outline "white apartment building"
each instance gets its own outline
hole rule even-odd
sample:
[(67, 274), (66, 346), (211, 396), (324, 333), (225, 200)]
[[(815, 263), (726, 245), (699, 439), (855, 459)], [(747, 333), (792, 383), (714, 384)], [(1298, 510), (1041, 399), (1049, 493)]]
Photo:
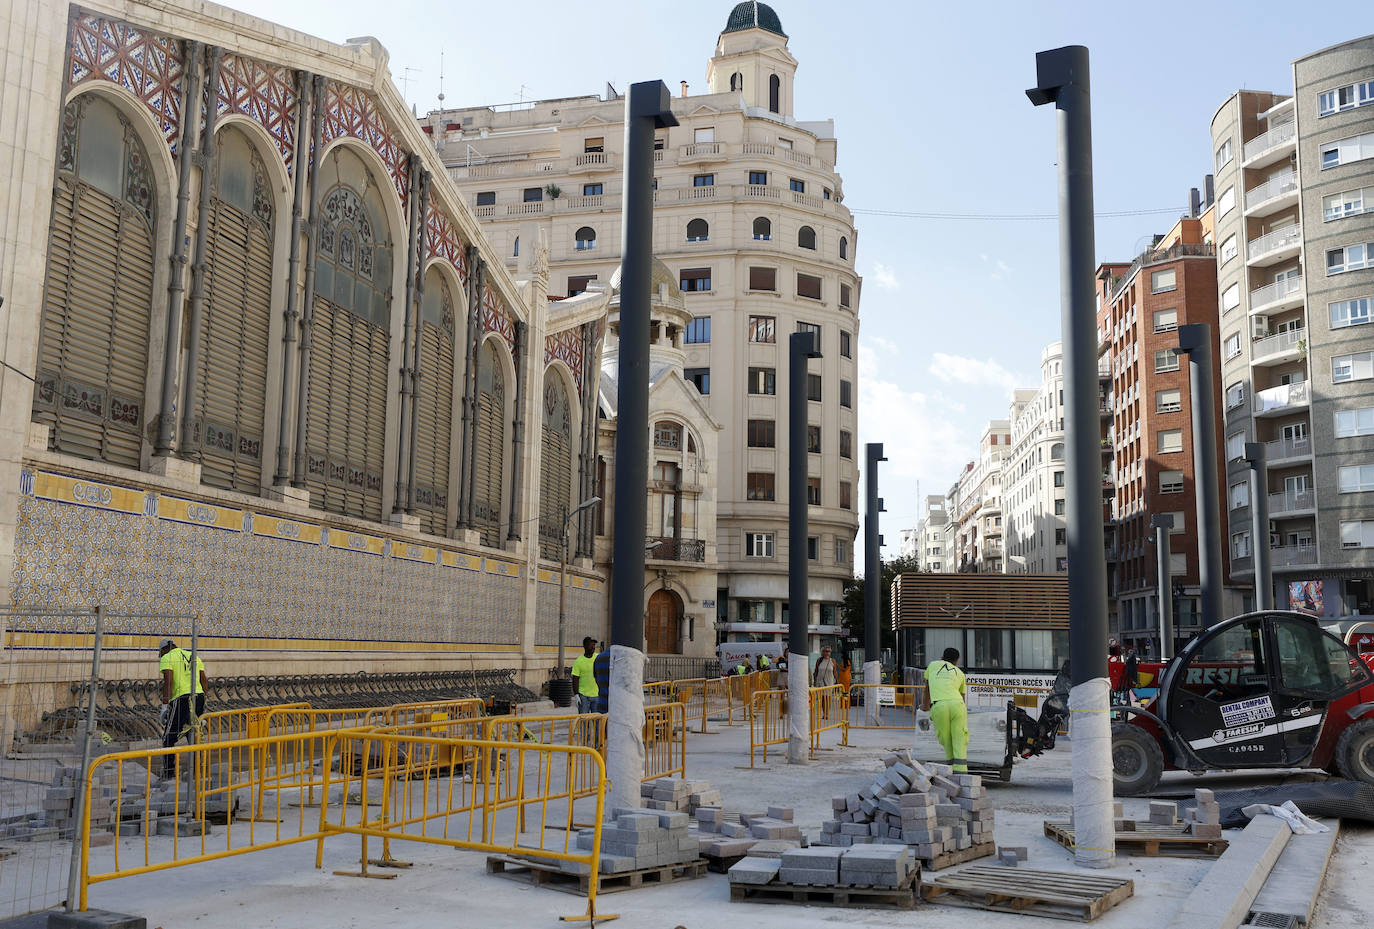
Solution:
[(979, 457), (967, 464), (959, 479), (953, 500), (948, 504), (949, 519), (957, 525), (953, 569), (960, 572), (1001, 573), (1003, 568), (1002, 472), (1011, 444), (1010, 423), (1006, 420), (991, 420), (981, 434)]
[(946, 573), (952, 570), (952, 552), (947, 538), (949, 521), (945, 497), (941, 495), (929, 495), (924, 498), (924, 513), (915, 532), (916, 540), (911, 557), (919, 558), (923, 570), (934, 573)]
[[(1230, 565), (1239, 580), (1253, 576), (1252, 546), (1270, 545), (1276, 603), (1333, 618), (1374, 613), (1374, 294), (1374, 35), (1312, 53), (1293, 62), (1293, 95), (1240, 90), (1221, 105), (1211, 123), (1216, 175), (1216, 239), (1221, 322), (1218, 340), (1225, 398), (1225, 436)], [(1242, 453), (1245, 442), (1264, 442), (1267, 448), (1266, 487), (1253, 487)], [(1250, 501), (1258, 493), (1268, 494), (1270, 520), (1267, 540), (1252, 540)]]
[[(663, 338), (683, 342), (685, 379), (704, 397), (720, 429), (715, 481), (719, 496), (712, 534), (719, 566), (715, 597), (685, 607), (708, 610), (723, 639), (771, 641), (786, 635), (789, 545), (806, 544), (810, 563), (810, 628), (817, 638), (839, 635), (839, 606), (852, 569), (858, 482), (856, 341), (861, 280), (855, 271), (857, 232), (843, 198), (833, 121), (801, 121), (795, 116), (794, 83), (797, 65), (776, 12), (762, 3), (746, 2), (733, 7), (707, 66), (705, 89), (693, 95), (685, 82), (671, 109), (681, 125), (657, 133), (654, 253), (676, 276), (690, 317), (683, 332), (664, 331)], [(624, 98), (610, 94), (435, 111), (420, 120), (489, 237), (512, 266), (542, 233), (550, 244), (550, 290), (570, 296), (607, 281), (620, 262)], [(787, 337), (798, 330), (815, 332), (823, 356), (808, 368), (808, 539), (790, 540), (787, 533)]]
[(1019, 574), (1066, 573), (1067, 565), (1063, 359), (1061, 342), (1054, 342), (1042, 349), (1040, 362), (1041, 384), (1035, 390), (1017, 391), (1011, 409), (1011, 450), (1003, 470), (1005, 523), (1006, 573)]

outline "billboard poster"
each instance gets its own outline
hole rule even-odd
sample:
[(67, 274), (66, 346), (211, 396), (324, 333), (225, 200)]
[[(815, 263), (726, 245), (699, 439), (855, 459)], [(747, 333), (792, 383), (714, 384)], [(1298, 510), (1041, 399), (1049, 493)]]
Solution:
[(1323, 583), (1320, 579), (1289, 582), (1289, 593), (1290, 609), (1316, 616), (1324, 615), (1323, 592)]

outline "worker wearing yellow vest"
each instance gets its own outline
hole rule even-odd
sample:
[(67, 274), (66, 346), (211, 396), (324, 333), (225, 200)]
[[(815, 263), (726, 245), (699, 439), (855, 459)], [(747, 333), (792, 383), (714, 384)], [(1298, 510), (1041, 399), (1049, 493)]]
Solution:
[(947, 648), (940, 659), (930, 663), (925, 672), (925, 692), (922, 709), (928, 711), (939, 741), (945, 752), (947, 761), (956, 773), (967, 773), (967, 752), (969, 737), (965, 691), (965, 673), (956, 665), (961, 655), (957, 649)]

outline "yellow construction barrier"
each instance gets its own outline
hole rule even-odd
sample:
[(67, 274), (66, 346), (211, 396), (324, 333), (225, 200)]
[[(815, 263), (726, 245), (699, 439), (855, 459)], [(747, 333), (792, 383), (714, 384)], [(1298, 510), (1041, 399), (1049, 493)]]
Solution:
[(810, 753), (814, 754), (821, 749), (821, 735), (826, 731), (845, 730), (848, 713), (847, 695), (842, 687), (837, 684), (823, 687), (812, 687), (808, 689), (809, 727)]
[(661, 681), (643, 684), (643, 698), (646, 704), (657, 704), (673, 699), (673, 695), (675, 682), (670, 680)]
[(450, 700), (408, 703), (373, 709), (365, 718), (364, 725), (380, 727), (390, 727), (430, 721), (435, 718), (452, 719), (476, 718), (485, 715), (485, 702), (480, 698), (460, 698)]
[[(844, 730), (841, 744), (849, 745), (848, 732), (853, 729), (914, 730), (916, 712), (920, 707), (924, 691), (924, 685), (878, 685), (856, 684), (851, 687), (848, 697)], [(870, 723), (870, 707), (876, 708), (876, 719)]]
[(788, 735), (786, 715), (788, 693), (784, 690), (765, 690), (754, 694), (750, 706), (749, 722), (750, 730), (750, 768), (754, 767), (756, 751), (762, 751), (761, 760), (766, 763), (768, 746), (788, 743)]
[[(364, 877), (394, 877), (370, 872), (368, 866), (397, 867), (406, 865), (389, 857), (368, 859), (368, 839), (401, 840), (501, 854), (516, 854), (584, 865), (588, 872), (588, 907), (581, 919), (615, 918), (595, 911), (606, 782), (603, 758), (593, 747), (428, 737), (415, 734), (347, 731), (332, 734), (331, 753), (380, 758), (382, 764), (367, 777), (341, 777), (345, 802), (338, 807), (322, 806), (315, 867), (323, 867), (324, 837), (343, 833), (360, 836), (359, 870), (335, 874)], [(443, 774), (431, 764), (419, 778), (401, 776), (413, 768), (410, 759), (442, 751), (476, 757), (477, 763), (461, 776)], [(577, 849), (571, 827), (576, 818), (587, 819), (595, 833), (591, 849)], [(577, 817), (574, 810), (583, 786), (569, 779), (570, 772), (589, 772), (591, 782), (584, 815)], [(510, 802), (509, 780), (519, 779), (518, 800)], [(530, 806), (536, 808), (537, 820), (528, 815)]]
[(204, 739), (208, 741), (228, 741), (262, 737), (268, 735), (267, 726), (269, 714), (274, 710), (280, 709), (309, 710), (310, 704), (304, 702), (241, 709), (216, 711), (205, 714), (199, 718), (204, 724)]

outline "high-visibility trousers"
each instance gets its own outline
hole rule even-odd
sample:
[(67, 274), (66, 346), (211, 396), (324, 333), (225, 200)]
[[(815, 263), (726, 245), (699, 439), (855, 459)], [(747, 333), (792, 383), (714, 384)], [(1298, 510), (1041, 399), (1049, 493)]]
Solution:
[(967, 773), (967, 753), (969, 735), (966, 704), (961, 700), (955, 699), (939, 700), (933, 704), (930, 713), (937, 737), (946, 754), (947, 761), (957, 773)]

